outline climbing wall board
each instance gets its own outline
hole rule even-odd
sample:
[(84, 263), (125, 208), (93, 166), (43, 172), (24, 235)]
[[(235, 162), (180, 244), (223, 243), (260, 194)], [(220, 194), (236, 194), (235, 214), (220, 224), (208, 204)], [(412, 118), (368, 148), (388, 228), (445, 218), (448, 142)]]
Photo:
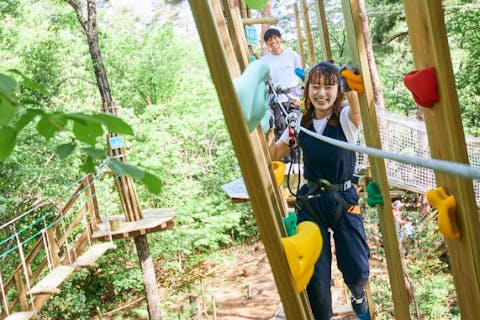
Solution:
[[(377, 205), (377, 209), (380, 217), (380, 225), (383, 237), (383, 241), (389, 274), (394, 304), (395, 316), (396, 319), (410, 319), (409, 303), (408, 294), (404, 278), (404, 273), (399, 250), (398, 240), (391, 208), (389, 186), (386, 172), (384, 159), (376, 157), (369, 156), (373, 179), (378, 183), (384, 200), (384, 205)], [(358, 1), (352, 0), (342, 0), (342, 4), (345, 22), (351, 55), (353, 65), (358, 66), (364, 79), (365, 92), (358, 95), (364, 127), (365, 139), (368, 146), (381, 149), (381, 142), (379, 132), (373, 93), (363, 33), (362, 31)]]
[[(423, 108), (425, 120), (432, 158), (468, 163), (468, 157), (454, 77), (444, 19), (444, 14), (441, 2), (436, 0), (405, 0), (404, 2), (411, 45), (416, 69), (420, 70), (430, 67), (435, 67), (440, 101), (431, 108)], [(450, 261), (462, 319), (477, 319), (480, 312), (480, 226), (472, 181), (462, 178), (435, 172), (437, 185), (443, 187), (447, 193), (453, 195), (456, 200), (456, 217), (461, 236), (460, 240), (453, 240), (445, 239), (448, 247)]]
[(218, 0), (189, 0), (190, 4), (211, 73), (212, 80), (216, 88), (225, 119), (247, 188), (259, 231), (262, 237), (279, 293), (288, 319), (312, 319), (311, 313), (303, 307), (300, 295), (296, 292), (295, 285), (290, 273), (281, 240), (281, 236), (285, 231), (283, 224), (279, 223), (278, 217), (285, 214), (279, 210), (285, 210), (278, 194), (278, 189), (274, 182), (273, 172), (266, 149), (265, 142), (260, 128), (249, 134), (246, 124), (242, 119), (242, 111), (232, 81), (233, 77), (239, 75), (238, 63), (231, 61), (235, 58), (230, 40), (220, 35), (227, 30), (225, 24)]

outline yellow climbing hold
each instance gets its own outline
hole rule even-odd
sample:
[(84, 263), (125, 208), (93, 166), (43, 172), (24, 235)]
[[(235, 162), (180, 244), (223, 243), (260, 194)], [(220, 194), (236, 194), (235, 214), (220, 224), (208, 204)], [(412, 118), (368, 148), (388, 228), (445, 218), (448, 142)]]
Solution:
[(308, 221), (303, 221), (297, 227), (297, 233), (293, 236), (281, 239), (284, 247), (290, 271), (295, 282), (296, 286), (297, 292), (302, 292), (310, 280), (313, 274), (315, 264), (319, 257), (322, 249), (323, 241), (319, 228), (315, 223)]
[(284, 162), (278, 161), (272, 161), (272, 165), (276, 181), (278, 187), (282, 186), (285, 174), (286, 166)]
[(439, 229), (446, 238), (453, 239), (460, 239), (460, 233), (457, 226), (455, 214), (456, 208), (456, 203), (455, 199), (453, 195), (448, 196), (445, 191), (441, 186), (436, 189), (431, 189), (426, 193), (427, 199), (431, 205), (438, 209), (438, 223)]

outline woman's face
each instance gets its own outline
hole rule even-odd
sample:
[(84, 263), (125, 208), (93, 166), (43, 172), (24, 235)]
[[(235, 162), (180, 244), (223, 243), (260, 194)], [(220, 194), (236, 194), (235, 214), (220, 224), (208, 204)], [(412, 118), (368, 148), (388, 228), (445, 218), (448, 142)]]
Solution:
[(325, 77), (322, 75), (317, 83), (309, 83), (309, 95), (308, 97), (314, 109), (314, 118), (322, 118), (329, 115), (332, 111), (334, 103), (337, 97), (338, 87), (338, 83), (329, 84), (325, 84)]

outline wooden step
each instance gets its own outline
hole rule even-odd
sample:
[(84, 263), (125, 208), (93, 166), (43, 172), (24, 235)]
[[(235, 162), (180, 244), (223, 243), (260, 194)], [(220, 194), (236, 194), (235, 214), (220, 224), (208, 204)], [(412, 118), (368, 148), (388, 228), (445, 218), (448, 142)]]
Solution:
[(30, 311), (26, 311), (22, 312), (17, 312), (9, 315), (5, 320), (26, 320), (30, 319), (35, 316), (36, 316), (36, 312)]
[(98, 243), (90, 246), (88, 250), (79, 257), (72, 265), (73, 266), (78, 268), (81, 267), (96, 267), (96, 262), (100, 256), (102, 256), (107, 250), (116, 248), (116, 245), (110, 242), (106, 242), (104, 243)]
[(62, 265), (55, 268), (44, 278), (32, 288), (28, 293), (33, 295), (46, 294), (55, 294), (60, 291), (58, 288), (64, 280), (68, 278), (75, 270), (78, 267), (71, 265)]

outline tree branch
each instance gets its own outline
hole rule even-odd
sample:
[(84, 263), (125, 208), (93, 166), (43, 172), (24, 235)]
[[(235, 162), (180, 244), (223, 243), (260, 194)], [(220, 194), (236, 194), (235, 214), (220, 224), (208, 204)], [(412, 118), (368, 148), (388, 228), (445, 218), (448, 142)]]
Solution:
[(77, 1), (79, 0), (63, 0), (67, 3), (73, 8), (81, 25), (84, 32), (87, 33), (87, 21), (82, 11), (81, 4)]

